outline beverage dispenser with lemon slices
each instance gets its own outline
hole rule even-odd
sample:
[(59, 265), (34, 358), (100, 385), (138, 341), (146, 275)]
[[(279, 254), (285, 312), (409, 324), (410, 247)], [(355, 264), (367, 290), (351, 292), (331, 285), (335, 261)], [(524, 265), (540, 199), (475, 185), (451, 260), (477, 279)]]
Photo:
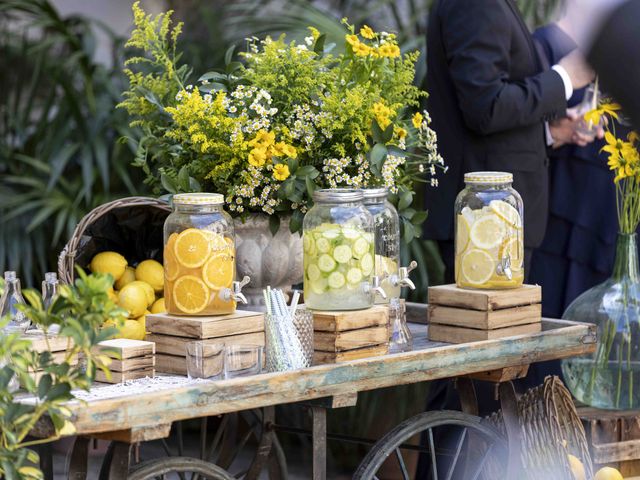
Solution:
[(512, 188), (513, 174), (504, 172), (473, 172), (464, 174), (465, 187), (456, 199), (455, 208), (455, 276), (457, 286), (462, 288), (495, 289), (515, 288), (522, 285), (524, 278), (523, 205), (521, 197), (516, 190)]
[(234, 282), (235, 272), (235, 242), (233, 220), (223, 209), (224, 199), (222, 195), (209, 193), (174, 194), (172, 201), (173, 211), (167, 218), (164, 225), (164, 248), (165, 300), (167, 313), (178, 315), (221, 315), (235, 312), (237, 301), (242, 301), (243, 297), (239, 290), (248, 282), (248, 277), (241, 282)]

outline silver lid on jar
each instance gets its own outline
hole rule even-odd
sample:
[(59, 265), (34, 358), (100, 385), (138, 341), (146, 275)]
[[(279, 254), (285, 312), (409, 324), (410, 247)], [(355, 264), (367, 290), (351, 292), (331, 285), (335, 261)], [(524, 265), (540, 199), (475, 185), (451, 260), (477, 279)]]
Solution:
[(384, 200), (388, 197), (389, 189), (385, 187), (379, 188), (370, 188), (362, 189), (364, 200)]
[(314, 202), (337, 203), (349, 203), (362, 201), (364, 197), (362, 190), (358, 189), (337, 188), (335, 189), (320, 189), (313, 192), (313, 198)]
[(508, 172), (492, 171), (479, 171), (475, 172), (469, 172), (464, 174), (464, 180), (466, 184), (486, 184), (491, 185), (511, 183), (513, 182), (513, 174)]

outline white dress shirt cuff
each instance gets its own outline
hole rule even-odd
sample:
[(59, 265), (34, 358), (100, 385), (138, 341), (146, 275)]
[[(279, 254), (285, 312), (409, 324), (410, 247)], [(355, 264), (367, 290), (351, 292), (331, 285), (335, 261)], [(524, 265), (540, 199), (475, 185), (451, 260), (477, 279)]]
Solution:
[(569, 100), (573, 94), (573, 86), (570, 78), (565, 68), (557, 64), (550, 67), (559, 74), (563, 82), (565, 90), (565, 96), (566, 100)]
[(548, 122), (544, 122), (545, 130), (546, 141), (546, 145), (549, 147), (553, 145), (555, 141), (551, 133), (550, 127)]

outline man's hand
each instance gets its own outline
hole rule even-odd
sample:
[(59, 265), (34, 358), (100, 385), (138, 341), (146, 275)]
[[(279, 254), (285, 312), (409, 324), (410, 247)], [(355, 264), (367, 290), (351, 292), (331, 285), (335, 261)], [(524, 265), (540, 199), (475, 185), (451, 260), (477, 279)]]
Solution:
[(558, 64), (565, 69), (571, 80), (574, 89), (579, 89), (591, 83), (595, 77), (595, 73), (586, 62), (582, 53), (576, 49), (559, 61)]
[(604, 131), (602, 127), (598, 127), (593, 134), (586, 134), (580, 131), (579, 127), (583, 120), (575, 109), (568, 109), (566, 117), (550, 122), (549, 127), (554, 142), (552, 148), (558, 148), (567, 144), (574, 144), (580, 146), (585, 146), (592, 142), (597, 138), (601, 139), (604, 135)]

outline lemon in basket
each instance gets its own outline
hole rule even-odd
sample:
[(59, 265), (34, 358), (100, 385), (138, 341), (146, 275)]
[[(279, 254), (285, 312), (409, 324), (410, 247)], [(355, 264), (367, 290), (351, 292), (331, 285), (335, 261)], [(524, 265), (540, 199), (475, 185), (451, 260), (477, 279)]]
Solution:
[(165, 299), (164, 298), (160, 298), (154, 302), (150, 309), (150, 312), (154, 314), (161, 313), (166, 313)]
[(130, 283), (136, 280), (135, 274), (135, 270), (133, 267), (127, 266), (123, 274), (115, 283), (115, 289), (120, 290), (125, 286)]
[(145, 336), (145, 327), (144, 322), (138, 321), (140, 320), (127, 319), (122, 327), (119, 328), (119, 337), (128, 339), (137, 340), (144, 340)]
[(617, 469), (610, 467), (604, 467), (599, 470), (594, 476), (594, 480), (625, 480), (621, 474)]
[(155, 294), (154, 290), (151, 285), (143, 281), (137, 280), (127, 285), (136, 285), (143, 289), (145, 293), (147, 300), (147, 307), (151, 306), (155, 300)]
[(149, 300), (148, 293), (142, 285), (133, 283), (125, 286), (118, 294), (118, 305), (129, 312), (129, 316), (133, 318), (141, 316), (146, 310), (149, 304)]
[(159, 292), (163, 290), (164, 286), (164, 268), (158, 261), (149, 259), (150, 260), (145, 260), (138, 265), (135, 270), (135, 276), (136, 280), (145, 282), (151, 286), (155, 292)]
[(90, 268), (93, 273), (99, 273), (110, 274), (115, 281), (119, 280), (123, 275), (127, 266), (127, 261), (121, 254), (110, 251), (105, 251), (94, 256), (90, 264)]
[(576, 457), (573, 455), (569, 454), (567, 455), (569, 464), (572, 474), (574, 480), (586, 480), (586, 475), (584, 466), (582, 462)]

